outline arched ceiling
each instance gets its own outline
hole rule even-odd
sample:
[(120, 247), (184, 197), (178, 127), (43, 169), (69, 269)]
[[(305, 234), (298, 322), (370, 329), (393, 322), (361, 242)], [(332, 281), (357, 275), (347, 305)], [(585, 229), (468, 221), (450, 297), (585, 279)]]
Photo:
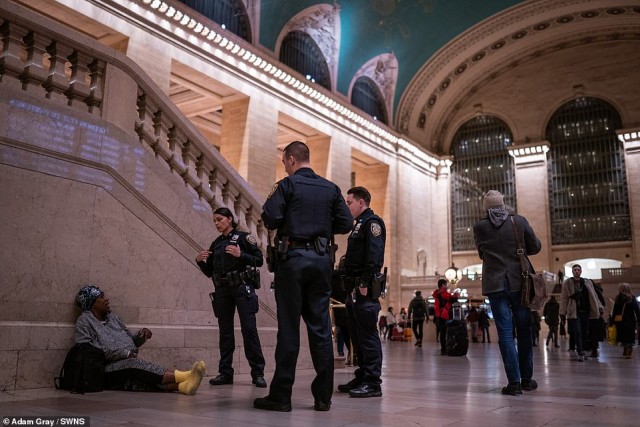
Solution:
[[(512, 6), (524, 2), (520, 0), (493, 0), (489, 1), (467, 0), (345, 0), (336, 2), (340, 10), (340, 44), (337, 91), (346, 95), (353, 77), (362, 66), (377, 55), (393, 52), (398, 62), (398, 76), (393, 109), (397, 108), (398, 102), (413, 78), (430, 57), (453, 39), (480, 22)], [(328, 1), (299, 0), (260, 0), (260, 24), (259, 43), (270, 50), (275, 50), (278, 36), (289, 20), (305, 9), (315, 5), (332, 3)]]

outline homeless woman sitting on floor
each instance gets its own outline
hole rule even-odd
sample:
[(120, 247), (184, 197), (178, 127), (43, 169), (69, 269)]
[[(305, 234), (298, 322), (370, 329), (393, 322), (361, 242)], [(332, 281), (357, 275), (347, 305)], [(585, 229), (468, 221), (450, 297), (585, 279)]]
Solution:
[(194, 363), (191, 371), (168, 370), (156, 364), (137, 358), (138, 350), (152, 335), (150, 329), (144, 328), (133, 334), (116, 314), (110, 313), (109, 300), (97, 286), (87, 285), (80, 289), (76, 297), (76, 303), (83, 311), (77, 320), (75, 330), (75, 343), (88, 343), (104, 352), (106, 361), (105, 368), (104, 389), (127, 390), (153, 390), (178, 391), (187, 395), (194, 395), (198, 388), (205, 373), (205, 362), (199, 361)]

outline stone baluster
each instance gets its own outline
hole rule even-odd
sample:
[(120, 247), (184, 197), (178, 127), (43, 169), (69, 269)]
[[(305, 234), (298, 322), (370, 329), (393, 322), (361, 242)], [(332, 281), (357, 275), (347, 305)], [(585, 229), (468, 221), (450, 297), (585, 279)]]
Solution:
[(224, 187), (222, 192), (223, 204), (225, 206), (235, 209), (235, 204), (238, 198), (240, 192), (229, 180)]
[(90, 82), (89, 86), (90, 94), (87, 100), (87, 104), (89, 107), (89, 112), (97, 115), (101, 114), (103, 95), (105, 62), (100, 60), (96, 59), (88, 65), (89, 70)]
[(24, 49), (23, 37), (28, 33), (27, 29), (5, 20), (0, 27), (0, 36), (2, 39), (2, 49), (0, 52), (0, 81), (6, 88), (12, 88), (21, 89), (22, 85), (19, 77), (23, 70), (25, 65), (22, 60)]
[(77, 50), (74, 50), (71, 55), (67, 58), (70, 64), (71, 74), (69, 88), (64, 92), (68, 99), (68, 104), (76, 109), (87, 110), (87, 102), (90, 94), (90, 90), (88, 82), (89, 78), (88, 73), (89, 72), (88, 65), (91, 61), (92, 58), (88, 55)]
[(229, 184), (226, 176), (220, 172), (220, 171), (217, 167), (210, 176), (210, 187), (213, 192), (214, 197), (211, 199), (210, 204), (214, 210), (218, 207), (226, 206), (224, 199), (224, 195)]
[(197, 161), (196, 170), (199, 183), (196, 190), (200, 197), (209, 203), (214, 199), (214, 193), (211, 188), (211, 176), (214, 170), (212, 162), (203, 154), (201, 154)]
[(69, 78), (66, 73), (67, 59), (72, 53), (72, 48), (54, 40), (50, 45), (45, 48), (49, 56), (50, 63), (48, 76), (44, 84), (47, 93), (46, 97), (62, 104), (68, 104), (68, 100), (64, 93), (68, 90), (70, 82)]
[(250, 207), (250, 203), (243, 197), (242, 193), (238, 193), (235, 199), (234, 203), (234, 207), (236, 218), (236, 220), (241, 227), (247, 231), (251, 231), (250, 225), (252, 221), (248, 218), (248, 214)]
[(169, 130), (168, 139), (169, 148), (172, 153), (169, 163), (170, 169), (182, 177), (186, 172), (187, 168), (183, 161), (183, 153), (186, 142), (186, 137), (183, 131), (178, 126), (174, 126)]
[(150, 98), (139, 89), (137, 106), (138, 108), (138, 116), (136, 119), (135, 130), (139, 137), (140, 143), (146, 148), (151, 150), (155, 154), (153, 147), (156, 143), (154, 119), (157, 111), (157, 106)]
[(186, 168), (183, 178), (187, 184), (198, 191), (201, 182), (199, 178), (198, 169), (198, 160), (203, 154), (192, 140), (188, 140), (184, 146), (182, 158)]
[(157, 157), (164, 159), (169, 166), (173, 153), (170, 148), (168, 139), (169, 131), (173, 126), (168, 116), (159, 109), (155, 114), (153, 119), (155, 140), (152, 147)]
[(43, 86), (47, 76), (47, 71), (44, 66), (44, 59), (46, 51), (46, 46), (50, 43), (50, 39), (46, 37), (30, 31), (23, 39), (26, 46), (27, 56), (27, 60), (23, 71), (20, 76), (22, 83), (22, 87), (28, 94), (40, 97), (46, 96), (46, 92)]

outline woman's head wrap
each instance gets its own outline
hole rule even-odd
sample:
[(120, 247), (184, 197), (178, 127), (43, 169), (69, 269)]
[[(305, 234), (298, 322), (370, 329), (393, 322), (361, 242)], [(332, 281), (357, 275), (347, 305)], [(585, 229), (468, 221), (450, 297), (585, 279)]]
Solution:
[(83, 310), (90, 310), (97, 298), (103, 294), (103, 291), (100, 290), (100, 288), (94, 285), (86, 285), (80, 289), (76, 297), (76, 304)]

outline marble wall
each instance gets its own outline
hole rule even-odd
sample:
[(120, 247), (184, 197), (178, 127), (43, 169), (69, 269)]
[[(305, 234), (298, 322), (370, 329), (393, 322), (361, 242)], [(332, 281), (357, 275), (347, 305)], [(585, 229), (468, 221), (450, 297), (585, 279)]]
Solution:
[[(212, 375), (216, 372), (218, 359), (217, 328), (208, 296), (212, 285), (194, 263), (195, 254), (202, 247), (207, 247), (217, 233), (211, 222), (211, 209), (177, 174), (173, 173), (135, 138), (111, 124), (65, 107), (38, 102), (22, 92), (4, 88), (0, 93), (0, 196), (3, 201), (0, 211), (0, 284), (0, 361), (6, 368), (0, 374), (0, 388), (12, 389), (52, 386), (53, 376), (58, 373), (67, 350), (73, 343), (73, 324), (79, 312), (74, 305), (75, 292), (85, 283), (95, 283), (110, 297), (112, 308), (133, 328), (144, 326), (154, 330), (154, 335), (140, 355), (168, 367), (187, 368), (196, 358), (205, 360)], [(261, 336), (269, 370), (274, 368), (272, 358), (275, 342), (274, 298), (266, 284), (258, 293), (263, 303), (259, 316)], [(235, 355), (237, 372), (250, 372), (240, 347)], [(266, 283), (270, 274), (263, 272)], [(303, 358), (301, 366), (310, 363)]]

